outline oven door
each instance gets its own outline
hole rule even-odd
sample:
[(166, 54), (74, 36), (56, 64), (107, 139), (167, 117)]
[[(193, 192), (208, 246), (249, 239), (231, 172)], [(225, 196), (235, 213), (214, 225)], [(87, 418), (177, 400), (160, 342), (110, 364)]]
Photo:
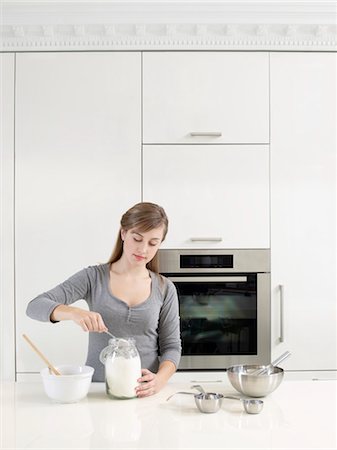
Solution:
[(263, 364), (270, 361), (270, 311), (268, 293), (269, 274), (246, 273), (244, 274), (212, 274), (193, 274), (168, 276), (174, 283), (178, 291), (181, 326), (182, 348), (182, 356), (179, 369), (224, 369), (230, 365), (244, 363)]

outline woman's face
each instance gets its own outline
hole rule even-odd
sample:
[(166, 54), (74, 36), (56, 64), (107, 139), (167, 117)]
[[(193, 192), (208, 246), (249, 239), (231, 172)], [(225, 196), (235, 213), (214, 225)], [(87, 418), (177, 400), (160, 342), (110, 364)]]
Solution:
[(135, 264), (145, 265), (151, 261), (157, 252), (162, 241), (164, 232), (164, 225), (146, 232), (142, 232), (135, 229), (131, 229), (126, 231), (122, 229), (121, 232), (121, 237), (124, 242), (123, 253), (127, 258), (130, 263)]

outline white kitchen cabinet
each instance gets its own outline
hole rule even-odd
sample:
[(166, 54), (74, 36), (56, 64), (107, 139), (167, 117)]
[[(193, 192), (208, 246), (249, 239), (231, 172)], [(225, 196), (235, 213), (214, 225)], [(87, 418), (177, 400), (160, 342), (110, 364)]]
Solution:
[[(275, 357), (287, 349), (293, 353), (285, 365), (289, 370), (321, 370), (336, 369), (336, 159), (336, 104), (337, 57), (336, 53), (271, 53), (271, 279), (273, 326), (272, 344)], [(282, 315), (280, 308), (281, 285), (284, 290), (283, 315), (283, 330), (280, 322)]]
[[(87, 336), (74, 322), (64, 322), (53, 325), (32, 320), (25, 315), (27, 303), (37, 295), (55, 286), (82, 268), (107, 261), (115, 242), (122, 213), (140, 199), (141, 191), (141, 84), (141, 58), (139, 52), (80, 53), (26, 53), (17, 55), (16, 74), (16, 127), (15, 224), (17, 372), (37, 372), (43, 365), (20, 335), (25, 332), (54, 364), (67, 363), (84, 363), (87, 349)], [(83, 300), (77, 305), (87, 307)]]
[(217, 146), (195, 145), (144, 145), (143, 150), (143, 195), (145, 201), (153, 201), (162, 205), (167, 212), (170, 221), (169, 232), (162, 246), (164, 248), (269, 248), (269, 145), (221, 145)]
[(14, 106), (15, 88), (14, 83), (15, 61), (15, 54), (12, 53), (0, 54), (0, 146), (0, 203), (1, 207), (0, 224), (0, 247), (1, 251), (0, 278), (0, 292), (1, 296), (0, 317), (0, 326), (1, 330), (0, 335), (0, 368), (1, 378), (7, 380), (11, 380), (15, 379), (15, 337), (14, 319), (15, 315), (14, 298), (14, 257), (13, 253), (14, 241), (14, 189), (13, 185), (14, 173)]
[(147, 144), (172, 143), (194, 144), (199, 143), (215, 144), (228, 143), (269, 143), (269, 54), (261, 52), (148, 52), (143, 54), (143, 142)]

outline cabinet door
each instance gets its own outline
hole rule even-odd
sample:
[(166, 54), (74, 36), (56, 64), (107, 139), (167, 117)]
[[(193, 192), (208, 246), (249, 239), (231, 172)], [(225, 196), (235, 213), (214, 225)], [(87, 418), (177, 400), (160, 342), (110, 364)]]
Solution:
[[(337, 122), (336, 111), (336, 53), (272, 53), (271, 58), (271, 202), (271, 246), (273, 329), (274, 356), (278, 356), (285, 349), (292, 351), (292, 356), (285, 365), (287, 369), (302, 370), (315, 370), (336, 369), (336, 126)], [(284, 342), (280, 342), (280, 288), (281, 284), (284, 288)]]
[[(27, 53), (17, 55), (16, 132), (16, 298), (17, 326), (17, 368), (19, 372), (38, 371), (43, 365), (20, 335), (25, 332), (54, 363), (84, 363), (87, 350), (87, 335), (74, 322), (62, 322), (54, 325), (34, 321), (25, 315), (27, 303), (37, 295), (53, 287), (84, 267), (107, 261), (109, 257), (117, 235), (121, 214), (140, 199), (141, 112), (140, 97), (140, 53), (74, 53)], [(76, 306), (87, 307), (83, 300)]]
[(13, 185), (14, 179), (14, 109), (15, 87), (14, 79), (15, 67), (15, 54), (11, 53), (1, 53), (0, 58), (0, 167), (0, 203), (1, 207), (0, 222), (0, 247), (1, 251), (0, 278), (0, 286), (1, 310), (0, 319), (1, 335), (0, 346), (1, 344), (0, 354), (1, 358), (0, 363), (2, 380), (15, 380), (15, 334), (14, 321), (15, 317), (14, 294), (14, 257), (13, 253), (14, 241), (14, 189)]
[(144, 200), (159, 202), (166, 210), (170, 219), (169, 233), (162, 247), (170, 248), (269, 248), (269, 146), (237, 145), (204, 146), (168, 145), (164, 146), (150, 145), (143, 148), (143, 184)]
[(269, 62), (267, 53), (251, 52), (150, 52), (143, 55), (143, 80), (144, 114), (143, 129), (144, 143), (210, 143), (214, 144), (225, 143), (269, 143)]

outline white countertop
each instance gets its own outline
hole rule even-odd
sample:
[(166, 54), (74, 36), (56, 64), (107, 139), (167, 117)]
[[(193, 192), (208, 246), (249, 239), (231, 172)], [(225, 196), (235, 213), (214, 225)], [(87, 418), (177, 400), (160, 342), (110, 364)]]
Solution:
[[(54, 404), (44, 393), (42, 382), (9, 382), (1, 384), (1, 449), (39, 448), (50, 449), (134, 449), (218, 449), (222, 448), (243, 449), (336, 449), (336, 380), (295, 380), (286, 377), (277, 390), (264, 399), (264, 409), (259, 415), (248, 415), (243, 409), (240, 401), (225, 399), (221, 410), (214, 414), (203, 414), (198, 411), (193, 396), (177, 395), (167, 402), (166, 398), (171, 394), (180, 390), (190, 390), (191, 380), (207, 380), (202, 384), (208, 391), (239, 395), (230, 385), (224, 373), (213, 375), (188, 373), (183, 374), (177, 373), (160, 393), (149, 398), (125, 400), (112, 400), (106, 396), (104, 383), (92, 383), (88, 397), (76, 404)], [(209, 382), (209, 380), (221, 380), (221, 382)]]

